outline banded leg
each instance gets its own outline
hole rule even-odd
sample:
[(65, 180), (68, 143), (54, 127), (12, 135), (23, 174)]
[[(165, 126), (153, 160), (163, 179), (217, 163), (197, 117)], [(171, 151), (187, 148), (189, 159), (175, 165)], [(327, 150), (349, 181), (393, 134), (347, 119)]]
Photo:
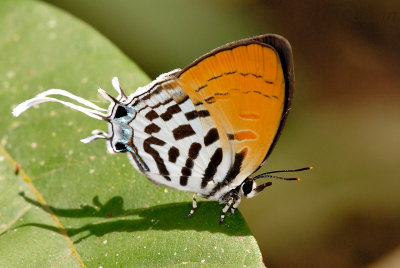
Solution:
[(187, 218), (191, 217), (194, 213), (197, 207), (196, 193), (195, 195), (194, 193), (193, 198), (192, 204), (192, 208), (189, 213), (189, 214), (184, 217)]
[(231, 214), (234, 215), (235, 213), (236, 208), (238, 207), (241, 201), (241, 197), (238, 198), (238, 199), (234, 201), (232, 206), (231, 209)]
[(225, 216), (226, 213), (232, 204), (234, 200), (235, 199), (231, 198), (222, 210), (222, 212), (219, 223), (222, 224), (224, 220)]

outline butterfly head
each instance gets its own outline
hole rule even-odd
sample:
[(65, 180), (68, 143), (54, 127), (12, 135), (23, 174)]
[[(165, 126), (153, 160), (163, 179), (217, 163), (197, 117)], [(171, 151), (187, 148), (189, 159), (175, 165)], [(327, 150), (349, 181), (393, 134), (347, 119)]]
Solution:
[(257, 186), (256, 181), (257, 180), (263, 178), (270, 178), (283, 180), (290, 181), (298, 181), (301, 179), (297, 177), (292, 177), (290, 178), (272, 175), (270, 174), (285, 172), (297, 172), (301, 171), (310, 170), (313, 168), (311, 167), (305, 167), (303, 168), (295, 169), (281, 170), (271, 171), (260, 174), (252, 178), (249, 177), (243, 181), (243, 182), (240, 186), (240, 195), (243, 195), (247, 197), (247, 198), (251, 198), (255, 196), (269, 186), (272, 185), (272, 182), (267, 182)]
[(129, 126), (129, 122), (136, 116), (136, 112), (133, 106), (128, 105), (129, 99), (120, 87), (118, 79), (115, 76), (112, 81), (113, 86), (119, 95), (115, 98), (102, 89), (98, 89), (98, 91), (106, 100), (110, 101), (110, 103), (107, 114), (101, 119), (107, 122), (108, 126), (108, 133), (99, 130), (95, 130), (91, 133), (94, 135), (81, 140), (84, 143), (88, 143), (98, 139), (106, 139), (107, 150), (111, 153), (123, 153), (132, 150), (133, 129)]
[(269, 182), (265, 183), (258, 186), (255, 179), (248, 177), (248, 178), (244, 180), (240, 186), (239, 193), (240, 191), (240, 195), (242, 195), (246, 197), (247, 198), (251, 198), (257, 195), (266, 187), (271, 185), (273, 183)]

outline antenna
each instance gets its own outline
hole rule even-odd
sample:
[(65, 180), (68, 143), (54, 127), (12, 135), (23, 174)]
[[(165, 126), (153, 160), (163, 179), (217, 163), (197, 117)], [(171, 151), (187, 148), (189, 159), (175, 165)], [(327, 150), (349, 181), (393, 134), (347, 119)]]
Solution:
[(272, 171), (260, 174), (253, 178), (255, 180), (262, 178), (272, 178), (284, 180), (291, 181), (295, 180), (299, 182), (300, 178), (288, 178), (277, 176), (270, 175), (268, 174), (287, 172), (296, 172), (308, 170), (310, 170), (314, 167), (305, 167), (303, 168), (298, 169), (284, 170)]

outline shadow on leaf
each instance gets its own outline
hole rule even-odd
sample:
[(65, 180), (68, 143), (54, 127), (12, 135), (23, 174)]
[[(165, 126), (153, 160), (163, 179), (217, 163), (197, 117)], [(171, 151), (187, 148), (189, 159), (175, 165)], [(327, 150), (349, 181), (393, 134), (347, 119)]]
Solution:
[[(120, 196), (115, 196), (103, 204), (96, 195), (92, 200), (93, 206), (87, 205), (83, 205), (79, 208), (64, 209), (41, 203), (28, 197), (23, 193), (19, 193), (25, 200), (25, 201), (49, 213), (48, 207), (56, 217), (77, 218), (106, 218), (107, 220), (99, 222), (87, 224), (80, 227), (72, 228), (64, 228), (69, 237), (79, 237), (73, 243), (78, 243), (91, 236), (95, 236), (100, 237), (106, 234), (114, 232), (130, 232), (150, 230), (187, 230), (206, 231), (214, 233), (218, 232), (233, 236), (246, 236), (251, 234), (240, 213), (226, 217), (224, 224), (218, 224), (219, 218), (221, 211), (221, 205), (215, 202), (199, 202), (199, 206), (195, 214), (190, 218), (185, 218), (191, 207), (191, 203), (185, 202), (154, 206), (149, 208), (137, 209), (123, 209), (124, 199)], [(46, 229), (61, 234), (62, 230), (55, 226), (37, 223), (29, 223), (17, 227), (33, 226)]]

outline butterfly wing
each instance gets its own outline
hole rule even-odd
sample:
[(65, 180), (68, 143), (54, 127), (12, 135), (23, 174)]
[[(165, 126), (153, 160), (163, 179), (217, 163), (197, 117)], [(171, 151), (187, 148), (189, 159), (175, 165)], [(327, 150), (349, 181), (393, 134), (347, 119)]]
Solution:
[[(94, 118), (108, 121), (109, 133), (95, 129), (92, 136), (82, 140), (86, 143), (99, 139), (106, 139), (109, 152), (127, 152), (133, 166), (154, 182), (182, 190), (199, 193), (203, 197), (222, 201), (233, 200), (229, 196), (231, 190), (239, 185), (265, 161), (277, 140), (289, 110), (294, 78), (290, 44), (283, 38), (275, 35), (265, 35), (231, 43), (212, 51), (200, 58), (183, 70), (177, 70), (161, 76), (153, 82), (127, 97), (119, 86), (118, 80), (113, 79), (113, 85), (119, 94), (117, 100), (102, 90), (98, 91), (111, 103), (107, 114), (101, 114), (103, 109), (90, 102), (63, 90), (52, 89), (42, 93), (16, 107), (13, 112), (16, 116), (35, 104), (46, 102), (59, 102)], [(77, 101), (87, 107), (48, 97), (50, 95), (61, 95)]]
[[(150, 169), (144, 173), (153, 182), (181, 190), (195, 192), (207, 198), (220, 200), (224, 194), (235, 188), (261, 165), (270, 153), (278, 138), (289, 110), (293, 84), (293, 71), (290, 46), (285, 39), (271, 34), (228, 44), (212, 51), (185, 68), (161, 79), (148, 90), (134, 97), (130, 103), (137, 111), (135, 118), (129, 123), (134, 130), (133, 144), (137, 146), (138, 153)], [(134, 166), (136, 162), (130, 157)]]
[(196, 105), (202, 105), (208, 110), (218, 130), (220, 142), (225, 153), (231, 151), (231, 165), (225, 177), (216, 179), (221, 183), (228, 184), (235, 187), (262, 165), (272, 150), (278, 138), (284, 124), (289, 109), (292, 96), (294, 76), (290, 44), (283, 38), (276, 35), (265, 35), (228, 44), (213, 51), (200, 58), (176, 75), (182, 87)]
[[(165, 76), (143, 93), (133, 97), (128, 106), (135, 107), (136, 113), (129, 124), (134, 131), (132, 143), (142, 162), (146, 164), (147, 170), (141, 170), (132, 153), (128, 155), (134, 167), (145, 174), (151, 181), (180, 190), (194, 192), (204, 195), (208, 194), (214, 186), (213, 180), (214, 176), (224, 176), (231, 165), (229, 158), (224, 160), (220, 142), (216, 139), (211, 146), (205, 138), (210, 130), (214, 128), (214, 123), (207, 110), (197, 111), (192, 101), (184, 90), (176, 83), (177, 79), (173, 76)], [(230, 158), (230, 153), (224, 155)]]

